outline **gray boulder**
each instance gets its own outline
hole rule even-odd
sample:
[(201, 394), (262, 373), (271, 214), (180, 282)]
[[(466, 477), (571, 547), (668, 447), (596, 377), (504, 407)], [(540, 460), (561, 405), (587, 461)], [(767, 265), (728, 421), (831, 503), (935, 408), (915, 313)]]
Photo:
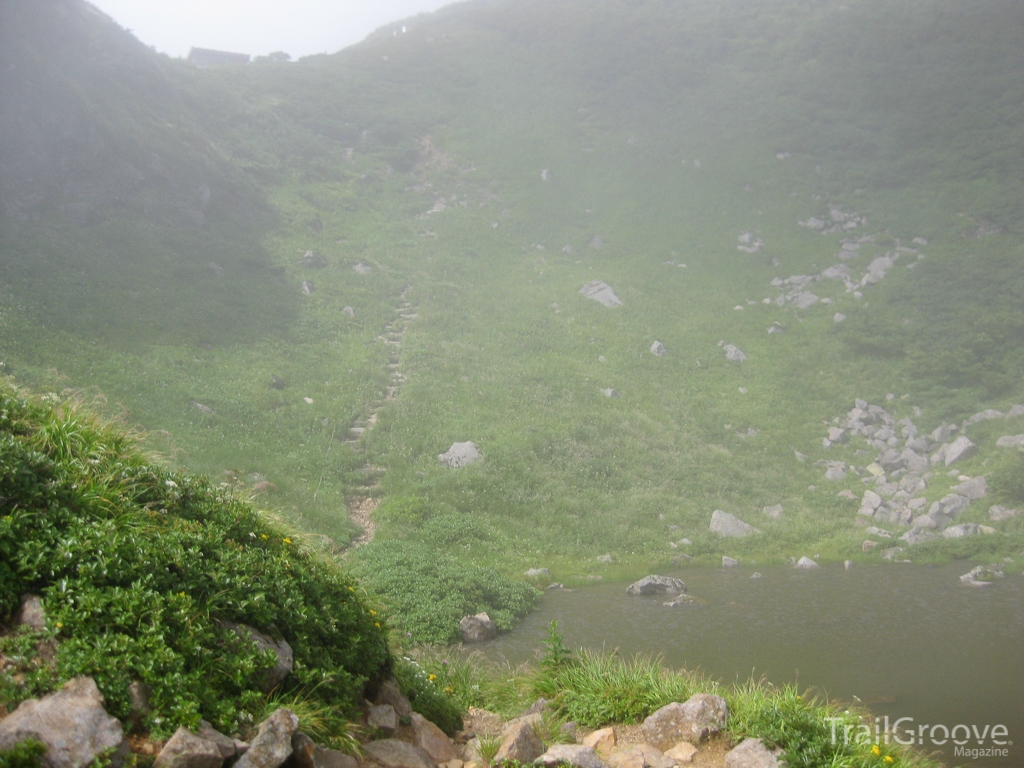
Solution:
[(76, 677), (66, 683), (62, 689), (40, 699), (29, 699), (21, 703), (16, 710), (0, 722), (0, 750), (8, 749), (27, 739), (35, 739), (46, 745), (47, 750), (42, 759), (43, 768), (85, 768), (101, 755), (105, 755), (111, 768), (121, 768), (129, 753), (129, 746), (119, 721), (105, 712), (103, 705), (103, 698), (91, 677)]
[(520, 763), (529, 763), (540, 757), (545, 751), (544, 745), (529, 722), (521, 721), (514, 724), (507, 730), (501, 743), (494, 757), (493, 762), (498, 764), (511, 760)]
[(995, 409), (987, 409), (987, 410), (974, 414), (964, 422), (964, 427), (970, 426), (976, 423), (987, 420), (1003, 419), (1006, 418), (1005, 414)]
[(650, 349), (651, 354), (661, 357), (667, 355), (667, 350), (662, 342), (655, 340)]
[(792, 299), (792, 302), (797, 309), (806, 309), (820, 302), (820, 298), (818, 296), (808, 291), (798, 292)]
[(810, 570), (819, 568), (819, 564), (809, 557), (804, 556), (800, 558), (795, 567), (799, 569)]
[(729, 751), (725, 757), (725, 768), (784, 768), (786, 762), (780, 758), (782, 751), (779, 747), (772, 751), (758, 738), (747, 738), (736, 747)]
[(1011, 519), (1019, 514), (1019, 510), (1015, 509), (1007, 509), (1006, 507), (999, 505), (993, 505), (988, 512), (990, 519), (995, 522), (1000, 522), (1004, 520)]
[(739, 561), (731, 557), (724, 556), (722, 558), (722, 567), (739, 567)]
[(686, 593), (687, 588), (684, 582), (679, 579), (657, 575), (650, 575), (630, 585), (626, 590), (627, 594), (640, 596), (655, 595), (673, 595)]
[(435, 763), (445, 763), (455, 759), (457, 755), (447, 735), (436, 725), (418, 713), (414, 713), (411, 717), (411, 723), (414, 734), (414, 744), (428, 754)]
[(721, 510), (714, 510), (710, 524), (710, 530), (720, 536), (727, 537), (742, 537), (752, 534), (761, 533), (758, 529)]
[(397, 683), (394, 678), (389, 678), (382, 683), (379, 688), (374, 703), (379, 705), (388, 704), (392, 706), (399, 718), (409, 718), (412, 714), (413, 710), (409, 701), (401, 691)]
[(1002, 448), (1024, 448), (1024, 434), (1011, 436), (1008, 435), (998, 438), (996, 442), (996, 446)]
[(298, 731), (293, 737), (292, 743), (293, 751), (291, 763), (297, 768), (358, 768), (358, 761), (354, 758), (339, 751), (316, 745), (310, 737)]
[(914, 527), (899, 537), (909, 545), (913, 545), (941, 539), (942, 537), (922, 527)]
[(397, 731), (399, 727), (399, 718), (393, 706), (389, 704), (369, 705), (367, 712), (367, 725), (371, 728), (381, 732), (387, 737), (393, 736)]
[(970, 505), (970, 501), (967, 497), (956, 494), (948, 494), (941, 499), (933, 503), (929, 509), (928, 516), (935, 520), (941, 528), (956, 518)]
[(949, 467), (958, 461), (975, 456), (978, 452), (977, 446), (965, 436), (961, 435), (953, 443), (949, 444), (945, 452), (944, 461), (945, 466)]
[(446, 467), (455, 469), (463, 467), (482, 459), (482, 456), (479, 451), (477, 446), (471, 441), (453, 443), (447, 452), (438, 455), (439, 462)]
[(537, 764), (552, 767), (562, 764), (566, 764), (580, 768), (606, 768), (605, 764), (592, 748), (579, 745), (555, 744), (533, 762)]
[(951, 526), (943, 531), (942, 536), (946, 538), (959, 538), (971, 535), (976, 535), (981, 533), (981, 527), (977, 524), (971, 523), (968, 523)]
[(371, 742), (363, 746), (364, 751), (372, 758), (386, 768), (436, 768), (435, 764), (427, 753), (414, 745), (395, 739), (385, 739)]
[(289, 709), (279, 708), (260, 724), (257, 735), (252, 741), (249, 748), (235, 764), (235, 768), (278, 768), (292, 755), (292, 739), (299, 726), (299, 718)]
[(725, 352), (727, 360), (735, 362), (744, 362), (747, 358), (745, 354), (738, 348), (731, 344), (726, 344), (723, 348)]
[(528, 578), (550, 578), (550, 572), (548, 568), (536, 568), (527, 570), (524, 575)]
[(218, 743), (203, 738), (183, 726), (178, 728), (162, 749), (153, 764), (153, 768), (220, 768), (226, 758), (234, 755), (234, 743), (229, 739), (230, 753), (226, 756)]
[(972, 501), (983, 498), (988, 492), (987, 482), (984, 476), (977, 476), (952, 487), (951, 491)]
[(464, 643), (472, 643), (481, 642), (493, 639), (497, 637), (498, 629), (495, 623), (491, 620), (485, 611), (476, 615), (463, 617), (460, 621), (460, 629)]
[(1024, 416), (1024, 404), (1017, 404), (1012, 406), (1006, 415), (1006, 418), (1012, 418)]
[(27, 594), (22, 597), (21, 606), (16, 621), (16, 625), (26, 626), (33, 630), (40, 631), (44, 630), (46, 626), (46, 619), (40, 596), (33, 594)]
[(596, 301), (606, 307), (613, 307), (622, 306), (623, 302), (619, 299), (608, 285), (600, 281), (597, 280), (589, 282), (580, 289), (579, 294), (585, 297)]
[(274, 667), (263, 672), (259, 680), (259, 687), (264, 693), (268, 693), (280, 685), (293, 670), (293, 651), (285, 639), (277, 641), (250, 626), (227, 621), (217, 621), (218, 625), (232, 632), (242, 639), (254, 642), (260, 651), (272, 650), (277, 658), (277, 663)]
[(728, 719), (728, 705), (722, 697), (710, 694), (697, 694), (682, 704), (674, 702), (661, 708), (644, 720), (641, 731), (646, 741), (654, 747), (663, 751), (668, 749), (682, 741), (698, 743), (719, 732), (724, 728)]
[(843, 480), (846, 476), (846, 471), (840, 467), (830, 467), (826, 472), (825, 477), (826, 481), (831, 481), (835, 482)]

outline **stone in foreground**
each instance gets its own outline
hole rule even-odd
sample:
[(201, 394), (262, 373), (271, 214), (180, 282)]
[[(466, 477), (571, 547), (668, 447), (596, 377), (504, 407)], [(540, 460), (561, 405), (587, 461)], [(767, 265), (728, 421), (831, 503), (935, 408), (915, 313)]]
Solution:
[(678, 764), (686, 764), (691, 763), (695, 754), (699, 751), (697, 747), (690, 743), (685, 741), (679, 743), (675, 746), (665, 752), (666, 757), (670, 758)]
[(418, 713), (413, 713), (411, 717), (411, 723), (414, 733), (414, 744), (428, 754), (435, 763), (446, 763), (458, 757), (446, 734), (435, 724)]
[(471, 441), (453, 443), (447, 452), (438, 455), (439, 462), (446, 467), (456, 469), (461, 468), (482, 459), (482, 456), (479, 451), (477, 446)]
[(530, 723), (525, 721), (520, 721), (508, 729), (494, 757), (493, 762), (498, 764), (508, 761), (515, 761), (519, 763), (528, 763), (534, 761), (544, 753), (544, 746)]
[(628, 586), (626, 594), (643, 596), (652, 595), (671, 595), (682, 594), (687, 591), (686, 585), (680, 579), (655, 575), (650, 575)]
[(292, 755), (292, 739), (299, 726), (299, 718), (289, 709), (279, 708), (260, 724), (257, 735), (252, 741), (248, 750), (235, 764), (235, 768), (278, 768)]
[(562, 763), (566, 763), (577, 768), (606, 768), (605, 764), (592, 748), (579, 745), (556, 744), (552, 746), (533, 763), (551, 767), (552, 768)]
[(0, 722), (0, 751), (30, 738), (41, 741), (48, 748), (41, 761), (44, 768), (85, 768), (102, 754), (108, 754), (110, 768), (121, 768), (130, 750), (119, 721), (104, 710), (102, 697), (92, 677), (77, 677), (67, 682), (61, 690), (40, 699), (30, 699), (21, 703), (16, 710)]
[(642, 726), (642, 733), (648, 743), (659, 749), (668, 749), (681, 741), (694, 742), (698, 743), (719, 732), (724, 728), (728, 718), (728, 707), (726, 701), (720, 696), (709, 694), (697, 694), (682, 704), (675, 702), (659, 709), (645, 720)]
[(747, 738), (739, 745), (725, 755), (725, 768), (782, 768), (787, 764), (779, 759), (782, 750), (769, 750), (760, 739)]
[(498, 629), (496, 625), (489, 617), (487, 613), (483, 612), (472, 616), (463, 617), (460, 621), (460, 629), (464, 643), (472, 643), (481, 642), (493, 639), (497, 637)]
[(608, 727), (596, 730), (586, 736), (582, 741), (582, 745), (593, 749), (600, 755), (607, 758), (614, 750), (617, 744), (615, 733), (613, 728)]
[(758, 529), (740, 520), (734, 516), (721, 510), (714, 510), (710, 524), (710, 530), (720, 536), (727, 537), (743, 537), (750, 534), (761, 533)]
[(396, 739), (385, 739), (371, 742), (363, 747), (366, 753), (385, 768), (435, 768), (435, 764), (427, 753), (413, 745)]
[(220, 768), (226, 758), (217, 743), (202, 738), (182, 725), (166, 743), (153, 764), (153, 768)]

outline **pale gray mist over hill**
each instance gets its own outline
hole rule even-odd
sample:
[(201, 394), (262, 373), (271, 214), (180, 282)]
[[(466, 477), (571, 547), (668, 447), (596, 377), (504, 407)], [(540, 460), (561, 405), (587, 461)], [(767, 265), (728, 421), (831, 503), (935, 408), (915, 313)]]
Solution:
[(240, 52), (256, 56), (284, 50), (294, 58), (323, 53), (332, 53), (358, 42), (382, 25), (420, 13), (429, 12), (448, 4), (448, 0), (380, 0), (370, 3), (356, 0), (214, 0), (95, 0), (94, 4), (122, 26), (130, 30), (143, 42), (173, 57), (185, 57), (192, 46)]

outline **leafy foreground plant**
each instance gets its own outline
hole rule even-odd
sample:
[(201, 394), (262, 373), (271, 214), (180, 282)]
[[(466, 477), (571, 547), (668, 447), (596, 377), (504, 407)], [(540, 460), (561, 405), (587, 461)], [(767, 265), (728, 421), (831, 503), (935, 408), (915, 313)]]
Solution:
[[(291, 692), (305, 691), (307, 700), (352, 712), (367, 682), (388, 672), (391, 662), (384, 623), (351, 580), (333, 562), (311, 550), (245, 502), (203, 480), (167, 471), (139, 451), (131, 435), (90, 415), (78, 403), (53, 397), (30, 399), (0, 381), (0, 617), (11, 617), (24, 593), (40, 593), (48, 624), (43, 632), (21, 631), (0, 639), (0, 651), (16, 666), (0, 678), (0, 701), (9, 708), (21, 700), (49, 692), (76, 675), (92, 675), (104, 695), (108, 712), (122, 719), (130, 714), (130, 683), (140, 681), (153, 689), (145, 725), (157, 737), (205, 718), (228, 733), (253, 722), (264, 705), (259, 679), (277, 660), (223, 626), (222, 621), (243, 623), (287, 640), (294, 650), (294, 669), (286, 683)], [(53, 648), (52, 661), (39, 664), (37, 649), (42, 642)], [(13, 673), (22, 672), (24, 682), (15, 684)]]

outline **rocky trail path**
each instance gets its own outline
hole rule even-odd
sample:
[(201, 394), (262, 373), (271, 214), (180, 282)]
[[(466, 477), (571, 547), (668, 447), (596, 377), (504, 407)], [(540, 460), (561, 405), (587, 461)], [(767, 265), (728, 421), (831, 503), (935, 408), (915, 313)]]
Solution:
[[(388, 362), (388, 383), (384, 397), (373, 402), (367, 415), (351, 424), (346, 442), (356, 453), (363, 450), (365, 438), (376, 425), (379, 411), (396, 398), (406, 378), (401, 370), (401, 349), (407, 327), (418, 318), (417, 308), (406, 299), (407, 287), (400, 295), (394, 310), (395, 318), (386, 326), (377, 340), (389, 349)], [(363, 531), (350, 543), (349, 550), (372, 541), (375, 531), (372, 515), (381, 501), (377, 495), (385, 469), (366, 462), (360, 469), (364, 480), (359, 489), (348, 497), (347, 505), (351, 521)]]

